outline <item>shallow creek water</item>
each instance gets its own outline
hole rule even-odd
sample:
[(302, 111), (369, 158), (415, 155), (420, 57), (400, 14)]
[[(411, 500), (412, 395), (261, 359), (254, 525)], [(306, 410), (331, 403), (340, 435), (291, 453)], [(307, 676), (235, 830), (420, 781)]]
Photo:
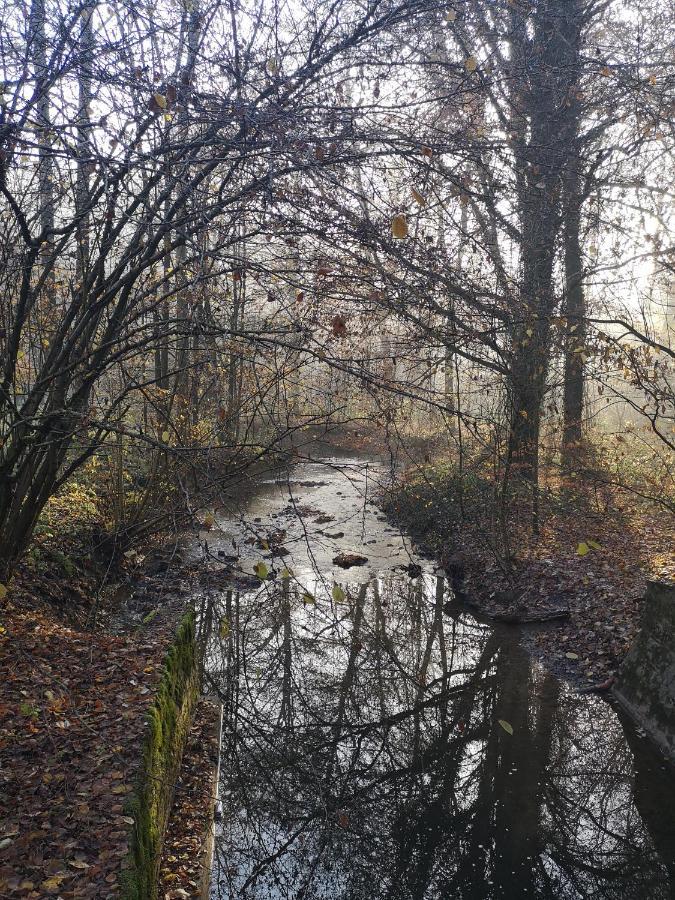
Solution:
[[(449, 586), (430, 561), (416, 560), (409, 541), (389, 525), (371, 502), (388, 469), (358, 456), (324, 455), (320, 460), (299, 462), (286, 472), (260, 478), (249, 492), (218, 515), (218, 528), (207, 534), (210, 567), (201, 623), (208, 635), (208, 680), (225, 705), (220, 781), (222, 816), (217, 828), (211, 895), (213, 899), (238, 898), (365, 900), (421, 898), (669, 898), (675, 895), (675, 793), (672, 770), (610, 705), (597, 697), (579, 694), (541, 668), (519, 645), (517, 629), (483, 624), (453, 600)], [(248, 573), (261, 561), (277, 575), (257, 586), (229, 578), (222, 567), (238, 552)], [(331, 562), (340, 549), (368, 556), (367, 564), (344, 571)], [(289, 553), (280, 560), (250, 541), (281, 538)], [(423, 575), (412, 579), (400, 566), (420, 561)]]

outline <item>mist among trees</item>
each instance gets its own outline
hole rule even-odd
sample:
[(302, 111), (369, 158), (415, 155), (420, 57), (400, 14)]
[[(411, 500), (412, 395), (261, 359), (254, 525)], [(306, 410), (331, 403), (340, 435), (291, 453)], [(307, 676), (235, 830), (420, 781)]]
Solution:
[[(673, 260), (671, 243), (673, 151), (672, 11), (667, 3), (578, 0), (479, 2), (220, 3), (35, 3), (4, 3), (2, 10), (1, 240), (0, 555), (3, 582), (25, 552), (45, 504), (71, 478), (119, 466), (116, 528), (146, 525), (161, 514), (171, 482), (198, 461), (216, 477), (237, 459), (264, 454), (297, 428), (358, 421), (446, 440), (453, 459), (489, 458), (500, 505), (528, 503), (535, 528), (542, 467), (570, 472), (621, 452), (611, 433), (631, 429), (632, 452), (645, 454), (640, 490), (660, 500), (673, 488)], [(634, 473), (611, 471), (633, 488)]]

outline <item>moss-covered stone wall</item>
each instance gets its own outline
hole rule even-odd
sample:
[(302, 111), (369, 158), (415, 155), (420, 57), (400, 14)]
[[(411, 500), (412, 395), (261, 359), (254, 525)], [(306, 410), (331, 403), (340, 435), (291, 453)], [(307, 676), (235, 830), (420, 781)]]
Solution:
[(647, 589), (639, 634), (622, 667), (614, 694), (621, 705), (649, 734), (671, 758), (675, 759), (675, 585), (656, 582), (650, 582)]
[(195, 612), (189, 612), (183, 618), (166, 656), (163, 676), (155, 699), (148, 714), (148, 732), (145, 739), (142, 772), (134, 793), (128, 802), (128, 814), (134, 818), (130, 856), (127, 867), (123, 873), (121, 897), (125, 900), (156, 900), (162, 840), (171, 806), (175, 782), (199, 689), (198, 659), (195, 638)]

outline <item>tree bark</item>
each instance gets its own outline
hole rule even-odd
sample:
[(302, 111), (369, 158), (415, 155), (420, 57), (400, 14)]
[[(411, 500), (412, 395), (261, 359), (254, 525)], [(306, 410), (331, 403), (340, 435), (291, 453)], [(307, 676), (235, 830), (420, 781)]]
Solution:
[(76, 210), (78, 219), (77, 236), (77, 276), (80, 281), (84, 281), (89, 265), (90, 241), (90, 194), (89, 173), (90, 157), (89, 138), (91, 127), (92, 73), (94, 39), (92, 18), (95, 6), (88, 3), (81, 11), (82, 26), (79, 43), (78, 88), (77, 155), (76, 190)]
[(40, 225), (43, 236), (54, 230), (54, 193), (53, 180), (54, 170), (52, 152), (50, 101), (47, 65), (47, 54), (45, 12), (45, 0), (33, 0), (30, 13), (30, 39), (32, 43), (32, 59), (38, 96), (37, 109), (39, 125), (38, 171)]
[(571, 468), (576, 451), (582, 442), (583, 399), (584, 389), (584, 350), (586, 346), (586, 301), (583, 283), (583, 265), (580, 235), (581, 215), (581, 193), (578, 173), (572, 171), (568, 180), (568, 193), (565, 206), (564, 241), (565, 289), (565, 318), (566, 322), (563, 399), (562, 463), (564, 468)]
[(538, 478), (539, 443), (542, 411), (550, 359), (551, 320), (557, 301), (553, 287), (553, 270), (561, 221), (561, 181), (574, 147), (575, 127), (575, 94), (579, 63), (582, 10), (582, 0), (550, 0), (537, 5), (528, 28), (519, 9), (512, 10), (512, 42), (513, 105), (517, 122), (516, 158), (521, 246), (521, 270), (518, 312), (514, 317), (511, 332), (510, 425), (508, 448), (509, 463), (521, 479), (536, 486)]

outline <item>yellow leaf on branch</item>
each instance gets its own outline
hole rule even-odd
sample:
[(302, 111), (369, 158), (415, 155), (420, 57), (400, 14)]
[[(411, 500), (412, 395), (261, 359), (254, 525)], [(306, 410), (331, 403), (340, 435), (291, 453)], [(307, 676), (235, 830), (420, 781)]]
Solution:
[(426, 199), (416, 188), (412, 187), (411, 192), (414, 200), (421, 206), (425, 206), (427, 202)]

